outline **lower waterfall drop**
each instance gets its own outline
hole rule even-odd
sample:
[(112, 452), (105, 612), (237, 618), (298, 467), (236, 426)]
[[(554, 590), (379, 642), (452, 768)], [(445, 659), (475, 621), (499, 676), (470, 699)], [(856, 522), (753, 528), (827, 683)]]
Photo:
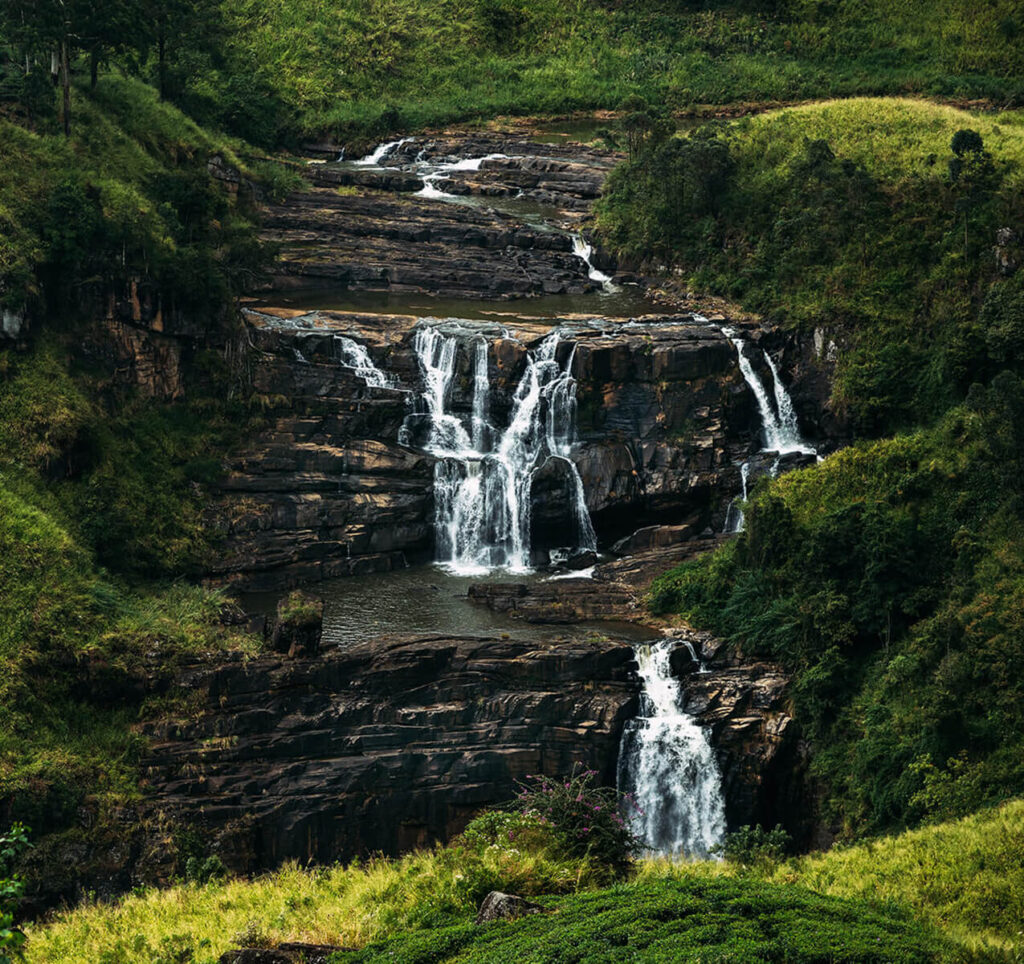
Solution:
[(671, 671), (671, 654), (679, 642), (668, 639), (637, 647), (636, 654), (642, 685), (641, 716), (627, 723), (621, 741), (618, 772), (618, 790), (632, 794), (636, 806), (629, 817), (631, 828), (650, 850), (659, 856), (707, 858), (724, 837), (725, 815), (720, 772), (706, 730), (682, 709), (680, 688)]
[[(556, 359), (561, 336), (556, 329), (527, 355), (526, 366), (515, 392), (507, 427), (501, 428), (489, 422), (488, 342), (480, 335), (469, 341), (443, 332), (434, 324), (419, 327), (413, 340), (425, 386), (423, 398), (429, 418), (429, 432), (424, 447), (437, 457), (434, 480), (436, 561), (457, 574), (476, 574), (499, 568), (517, 572), (529, 571), (531, 558), (531, 491), (534, 473), (552, 459), (564, 464), (574, 531), (574, 549), (596, 550), (596, 535), (587, 511), (582, 480), (570, 456), (575, 438), (576, 385), (571, 373), (575, 347), (562, 364)], [(448, 410), (460, 344), (470, 347), (473, 373), (471, 414), (468, 427), (459, 416)], [(404, 428), (402, 439), (408, 442), (409, 432)]]

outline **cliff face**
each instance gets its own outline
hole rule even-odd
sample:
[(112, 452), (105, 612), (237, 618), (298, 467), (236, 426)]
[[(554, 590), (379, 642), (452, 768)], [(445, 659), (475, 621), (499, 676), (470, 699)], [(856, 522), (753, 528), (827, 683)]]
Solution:
[[(398, 442), (400, 429), (423, 385), (412, 343), (417, 318), (334, 312), (300, 313), (280, 310), (272, 314), (249, 312), (255, 389), (271, 404), (271, 426), (230, 468), (217, 518), (228, 538), (214, 577), (242, 589), (268, 589), (355, 572), (380, 571), (429, 558), (433, 551), (433, 456)], [(756, 433), (756, 414), (736, 368), (734, 348), (715, 327), (686, 315), (650, 316), (628, 327), (577, 318), (564, 336), (563, 355), (575, 348), (572, 370), (577, 381), (579, 447), (574, 455), (584, 484), (588, 508), (601, 536), (610, 541), (647, 524), (691, 518), (697, 532), (711, 524), (720, 529), (725, 505), (739, 487), (737, 461)], [(525, 322), (498, 332), (492, 323), (463, 321), (467, 347), (480, 333), (488, 338), (492, 412), (505, 419), (528, 352), (550, 330), (546, 324)], [(566, 515), (566, 499), (558, 478), (539, 473), (532, 490), (538, 531), (555, 531)], [(395, 379), (394, 387), (373, 387), (338, 359), (334, 335), (349, 337), (365, 347), (378, 367)], [(467, 349), (458, 353), (452, 408), (468, 414), (471, 408), (471, 358)]]
[(613, 783), (619, 738), (625, 720), (635, 713), (637, 687), (630, 674), (632, 649), (611, 641), (539, 644), (511, 639), (423, 636), (385, 639), (309, 659), (268, 658), (188, 667), (178, 681), (196, 694), (198, 713), (188, 720), (148, 724), (143, 730), (152, 743), (146, 766), (149, 808), (197, 824), (214, 850), (234, 869), (248, 871), (270, 867), (287, 858), (324, 862), (378, 851), (390, 854), (452, 838), (480, 808), (510, 800), (527, 774), (561, 775), (580, 763)]

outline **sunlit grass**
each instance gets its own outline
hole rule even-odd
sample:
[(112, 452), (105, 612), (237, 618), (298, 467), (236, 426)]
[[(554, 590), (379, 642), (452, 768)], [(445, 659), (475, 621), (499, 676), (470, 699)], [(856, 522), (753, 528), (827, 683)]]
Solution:
[[(596, 869), (582, 861), (558, 861), (542, 855), (492, 847), (480, 853), (449, 849), (309, 871), (294, 865), (251, 881), (237, 880), (146, 891), (110, 904), (89, 903), (29, 930), (28, 960), (34, 964), (96, 961), (134, 947), (156, 948), (172, 939), (194, 950), (193, 964), (212, 964), (222, 952), (241, 943), (272, 945), (287, 940), (357, 947), (418, 928), (435, 928), (470, 919), (483, 895), (492, 888), (528, 896), (585, 891), (602, 883)], [(960, 820), (773, 865), (744, 867), (719, 861), (680, 862), (646, 859), (636, 868), (635, 883), (645, 884), (663, 880), (746, 877), (770, 883), (796, 885), (828, 896), (863, 899), (879, 905), (896, 903), (927, 924), (935, 925), (971, 953), (979, 950), (1012, 953), (1024, 946), (1021, 924), (1024, 913), (1024, 800)]]
[(59, 916), (52, 924), (29, 929), (28, 961), (34, 962), (93, 962), (124, 949), (147, 945), (154, 948), (175, 937), (194, 950), (193, 964), (212, 964), (225, 951), (243, 942), (256, 946), (298, 941), (356, 947), (408, 928), (435, 926), (469, 918), (489, 889), (501, 889), (524, 895), (568, 893), (595, 886), (601, 875), (587, 861), (567, 861), (495, 847), (478, 854), (452, 849), (418, 853), (396, 860), (381, 859), (318, 870), (305, 870), (293, 865), (252, 881), (236, 880), (198, 885), (186, 884), (127, 897), (113, 904), (90, 903)]

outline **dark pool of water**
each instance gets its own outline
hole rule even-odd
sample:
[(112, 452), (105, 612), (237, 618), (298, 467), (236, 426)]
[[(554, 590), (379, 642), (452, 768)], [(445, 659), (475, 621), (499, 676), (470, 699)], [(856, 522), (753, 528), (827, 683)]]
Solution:
[[(540, 575), (514, 576), (496, 573), (483, 578), (452, 575), (435, 566), (419, 566), (400, 571), (329, 580), (309, 589), (325, 601), (323, 640), (325, 645), (348, 646), (390, 634), (507, 635), (516, 639), (555, 641), (599, 635), (633, 641), (650, 640), (655, 633), (632, 624), (613, 622), (592, 622), (569, 626), (532, 624), (505, 614), (495, 613), (467, 597), (469, 585), (475, 582), (520, 582), (545, 578)], [(270, 613), (283, 593), (252, 594), (244, 600), (247, 610)]]
[(470, 299), (436, 298), (425, 294), (385, 291), (353, 291), (337, 288), (275, 293), (266, 303), (276, 306), (307, 310), (355, 311), (378, 314), (405, 314), (420, 317), (449, 318), (512, 323), (546, 318), (553, 322), (572, 314), (580, 314), (614, 318), (628, 318), (664, 311), (645, 295), (641, 286), (622, 285), (615, 291), (603, 291), (579, 295), (548, 295), (505, 302), (482, 301)]

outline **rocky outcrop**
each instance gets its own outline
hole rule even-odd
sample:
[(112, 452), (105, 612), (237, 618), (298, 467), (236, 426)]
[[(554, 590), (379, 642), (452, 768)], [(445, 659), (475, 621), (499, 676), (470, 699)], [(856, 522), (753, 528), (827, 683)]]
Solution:
[(730, 829), (746, 825), (783, 826), (801, 849), (810, 845), (816, 829), (811, 785), (806, 772), (808, 747), (800, 737), (788, 690), (789, 677), (778, 664), (726, 655), (722, 641), (703, 633), (686, 633), (684, 638), (689, 642), (701, 663), (695, 662), (686, 646), (680, 646), (673, 654), (673, 671), (680, 677), (683, 707), (708, 728), (722, 774), (727, 824)]
[(528, 622), (548, 624), (573, 624), (600, 620), (623, 621), (642, 620), (644, 615), (639, 595), (627, 584), (599, 582), (592, 578), (560, 576), (548, 581), (525, 583), (484, 583), (470, 585), (468, 592), (469, 598), (495, 612), (510, 613)]
[(599, 290), (600, 285), (588, 277), (585, 264), (572, 253), (572, 238), (539, 228), (531, 228), (513, 216), (499, 212), (407, 195), (346, 195), (329, 188), (315, 188), (268, 209), (263, 220), (263, 237), (281, 249), (272, 284), (277, 292), (305, 288), (416, 292), (451, 298), (509, 299), (544, 294), (581, 294)]
[(526, 774), (561, 775), (579, 764), (598, 771), (603, 782), (613, 783), (618, 744), (624, 722), (635, 713), (637, 685), (630, 672), (631, 647), (608, 640), (543, 644), (513, 639), (424, 636), (380, 640), (306, 660), (268, 657), (189, 666), (177, 681), (193, 693), (197, 712), (186, 720), (152, 722), (141, 729), (152, 743), (146, 766), (149, 805), (161, 814), (180, 816), (201, 828), (214, 852), (236, 871), (269, 868), (288, 858), (326, 862), (372, 852), (396, 853), (453, 837), (479, 809), (511, 799)]
[(316, 656), (319, 652), (322, 636), (324, 604), (322, 600), (300, 591), (295, 591), (279, 601), (271, 637), (271, 647), (274, 652), (286, 654), (290, 658), (307, 658)]
[[(433, 556), (433, 457), (421, 449), (413, 401), (423, 390), (412, 342), (416, 317), (280, 310), (249, 313), (254, 388), (268, 401), (271, 427), (231, 464), (216, 520), (227, 538), (212, 577), (242, 589), (269, 589), (346, 574), (388, 570)], [(721, 525), (727, 501), (739, 488), (738, 463), (756, 436), (756, 416), (727, 339), (710, 324), (684, 316), (653, 316), (627, 323), (589, 317), (570, 320), (559, 349), (567, 360), (571, 352), (577, 385), (579, 445), (575, 457), (584, 484), (588, 508), (602, 538), (610, 543), (646, 525), (689, 519), (694, 534)], [(460, 321), (467, 349), (459, 353), (451, 409), (468, 417), (472, 407), (471, 343), (482, 334), (490, 341), (491, 416), (506, 420), (529, 348), (545, 336), (550, 326), (538, 320), (504, 328), (486, 322)], [(539, 549), (561, 545), (569, 500), (565, 474), (539, 472), (534, 479), (533, 508)], [(376, 388), (339, 358), (336, 335), (361, 343), (393, 383)], [(402, 424), (410, 425), (408, 444), (398, 444)], [(682, 537), (659, 529), (661, 544)]]
[[(263, 236), (281, 250), (272, 287), (277, 291), (299, 288), (342, 288), (350, 290), (413, 291), (448, 297), (505, 299), (544, 294), (578, 294), (599, 290), (600, 284), (589, 278), (586, 265), (574, 255), (571, 236), (552, 227), (571, 228), (594, 201), (618, 156), (607, 152), (553, 147), (506, 135), (479, 133), (419, 138), (403, 143), (373, 168), (338, 162), (307, 167), (311, 188), (265, 210)], [(459, 204), (421, 195), (423, 162), (441, 172), (432, 183), (436, 189), (464, 200)], [(470, 169), (455, 164), (468, 158), (482, 160)], [(530, 216), (543, 207), (544, 217)]]
[(526, 900), (520, 897), (492, 890), (484, 899), (475, 920), (476, 925), (480, 925), (502, 920), (514, 920), (529, 915), (543, 912), (544, 908), (540, 905)]

